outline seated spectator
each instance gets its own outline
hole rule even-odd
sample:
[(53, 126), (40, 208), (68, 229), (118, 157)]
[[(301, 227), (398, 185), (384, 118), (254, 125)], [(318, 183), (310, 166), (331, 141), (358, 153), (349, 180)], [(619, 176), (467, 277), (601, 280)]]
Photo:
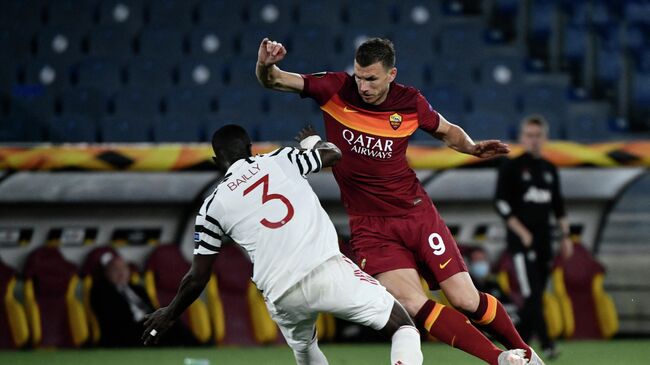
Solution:
[[(140, 336), (144, 329), (143, 324), (147, 313), (153, 312), (154, 308), (143, 286), (130, 284), (131, 271), (127, 263), (122, 257), (106, 251), (101, 257), (102, 269), (94, 279), (90, 295), (90, 303), (99, 323), (101, 332), (100, 345), (107, 347), (130, 347), (143, 345)], [(159, 342), (163, 345), (174, 346), (193, 345), (198, 344), (191, 333), (181, 322), (177, 322), (174, 326)]]
[(515, 325), (519, 322), (518, 310), (517, 306), (513, 304), (508, 296), (503, 293), (492, 272), (491, 268), (491, 264), (484, 249), (480, 247), (473, 247), (467, 251), (469, 251), (466, 258), (469, 273), (475, 285), (478, 290), (490, 294), (502, 302), (503, 305)]

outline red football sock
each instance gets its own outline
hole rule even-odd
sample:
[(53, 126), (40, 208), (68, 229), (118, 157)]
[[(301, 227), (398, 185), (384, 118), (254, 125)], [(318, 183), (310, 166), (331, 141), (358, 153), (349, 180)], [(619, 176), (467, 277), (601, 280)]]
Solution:
[(491, 364), (498, 365), (498, 356), (502, 351), (490, 341), (475, 327), (470, 322), (464, 315), (452, 308), (447, 307), (434, 301), (428, 300), (418, 312), (415, 319), (418, 324), (439, 340), (447, 344), (477, 357)]
[(494, 296), (479, 291), (480, 299), (478, 309), (473, 313), (466, 314), (478, 325), (497, 338), (507, 349), (524, 349), (529, 360), (531, 355), (531, 349), (523, 340), (517, 331), (501, 302), (497, 300)]

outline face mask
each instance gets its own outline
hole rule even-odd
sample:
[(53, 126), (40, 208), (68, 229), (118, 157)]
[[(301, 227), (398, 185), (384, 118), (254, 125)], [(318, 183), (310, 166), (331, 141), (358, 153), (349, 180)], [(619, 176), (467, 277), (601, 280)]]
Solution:
[(482, 279), (488, 276), (490, 269), (489, 264), (485, 261), (480, 261), (471, 264), (469, 270), (471, 276), (477, 279)]

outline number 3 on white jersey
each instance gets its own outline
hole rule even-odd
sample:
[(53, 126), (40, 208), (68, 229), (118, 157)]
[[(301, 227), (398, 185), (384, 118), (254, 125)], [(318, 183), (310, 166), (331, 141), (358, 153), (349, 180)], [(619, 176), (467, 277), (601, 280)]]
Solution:
[(442, 238), (438, 233), (432, 233), (429, 237), (428, 239), (429, 245), (433, 250), (434, 255), (440, 256), (441, 255), (445, 253), (446, 248)]

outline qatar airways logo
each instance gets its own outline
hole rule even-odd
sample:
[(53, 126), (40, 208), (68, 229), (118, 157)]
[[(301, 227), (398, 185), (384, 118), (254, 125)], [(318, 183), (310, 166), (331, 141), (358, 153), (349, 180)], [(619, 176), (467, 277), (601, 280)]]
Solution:
[(383, 159), (388, 159), (392, 157), (392, 152), (393, 140), (369, 136), (354, 132), (345, 128), (342, 133), (343, 139), (346, 140), (351, 147), (351, 151), (355, 152), (359, 154), (371, 157)]

